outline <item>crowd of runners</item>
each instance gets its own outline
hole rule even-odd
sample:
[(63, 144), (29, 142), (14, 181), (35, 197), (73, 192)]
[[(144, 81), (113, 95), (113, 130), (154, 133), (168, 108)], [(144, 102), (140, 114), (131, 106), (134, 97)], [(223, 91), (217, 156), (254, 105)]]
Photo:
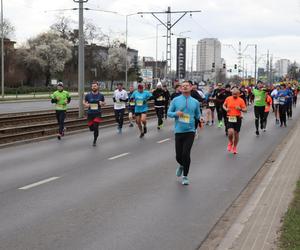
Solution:
[[(136, 90), (131, 85), (128, 92), (124, 89), (122, 83), (118, 84), (112, 98), (115, 117), (117, 125), (117, 132), (121, 135), (124, 123), (124, 117), (128, 112), (129, 127), (134, 127), (135, 122), (139, 132), (139, 137), (143, 138), (147, 132), (147, 113), (149, 109), (149, 101), (153, 101), (157, 117), (157, 130), (163, 129), (165, 120), (168, 116), (176, 121), (174, 126), (176, 160), (179, 165), (176, 171), (176, 175), (182, 178), (182, 185), (189, 185), (188, 174), (191, 160), (190, 155), (194, 139), (198, 137), (199, 129), (205, 125), (209, 127), (216, 125), (219, 129), (223, 128), (228, 140), (227, 149), (229, 153), (238, 154), (239, 135), (242, 125), (243, 113), (249, 111), (248, 107), (253, 105), (255, 135), (259, 136), (261, 132), (266, 132), (270, 112), (274, 113), (276, 126), (287, 127), (287, 120), (292, 119), (293, 110), (296, 106), (299, 89), (298, 83), (288, 83), (268, 84), (258, 81), (256, 85), (248, 86), (241, 86), (233, 84), (218, 84), (209, 86), (203, 91), (197, 84), (190, 81), (184, 81), (183, 83), (175, 85), (173, 93), (169, 92), (167, 86), (158, 82), (154, 90), (150, 90), (140, 82)], [(92, 82), (91, 91), (85, 96), (83, 104), (87, 110), (88, 127), (93, 133), (93, 146), (96, 146), (99, 133), (99, 124), (101, 123), (102, 107), (106, 105), (104, 95), (100, 93), (98, 82)], [(51, 102), (55, 104), (56, 110), (56, 115), (59, 126), (57, 137), (60, 141), (65, 132), (64, 121), (66, 117), (67, 106), (71, 100), (69, 93), (64, 90), (63, 83), (59, 82), (56, 90), (51, 97)]]

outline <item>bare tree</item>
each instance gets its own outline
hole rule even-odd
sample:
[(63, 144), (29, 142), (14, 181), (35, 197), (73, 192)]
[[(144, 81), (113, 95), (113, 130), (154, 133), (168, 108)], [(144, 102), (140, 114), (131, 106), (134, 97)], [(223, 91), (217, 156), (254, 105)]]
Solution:
[[(10, 39), (14, 36), (15, 28), (11, 22), (7, 19), (4, 19), (3, 26), (4, 34), (4, 38)], [(2, 28), (1, 25), (0, 23), (0, 28)]]

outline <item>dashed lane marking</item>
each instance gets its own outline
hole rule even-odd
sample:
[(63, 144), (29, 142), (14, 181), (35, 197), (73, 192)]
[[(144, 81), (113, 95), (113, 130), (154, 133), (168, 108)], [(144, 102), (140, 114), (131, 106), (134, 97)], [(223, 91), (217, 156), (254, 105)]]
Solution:
[(58, 179), (62, 177), (52, 177), (32, 184), (19, 188), (19, 190), (26, 190), (42, 185)]

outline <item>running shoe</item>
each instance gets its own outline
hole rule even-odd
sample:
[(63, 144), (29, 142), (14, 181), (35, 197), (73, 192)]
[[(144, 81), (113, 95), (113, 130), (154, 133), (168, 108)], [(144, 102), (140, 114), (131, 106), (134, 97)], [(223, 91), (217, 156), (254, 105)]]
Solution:
[(228, 153), (229, 152), (233, 151), (232, 150), (232, 144), (229, 142), (227, 146)]
[(93, 144), (91, 144), (95, 147), (97, 145), (95, 140), (94, 142), (93, 140)]
[(144, 137), (144, 133), (141, 133), (140, 136), (140, 138), (143, 138)]
[(232, 149), (232, 153), (235, 154), (239, 153), (237, 151), (237, 147), (233, 147)]
[(190, 183), (189, 178), (187, 176), (183, 176), (182, 179), (182, 185), (189, 185)]
[(118, 127), (118, 133), (121, 134), (122, 132), (122, 128)]
[(133, 123), (130, 123), (129, 127), (133, 127), (134, 126)]
[(259, 131), (257, 129), (256, 134), (258, 137), (259, 135)]
[(182, 176), (183, 168), (182, 166), (178, 166), (176, 170), (176, 175), (177, 177), (181, 177)]
[(58, 134), (57, 137), (58, 140), (61, 140), (61, 134)]
[(219, 128), (223, 127), (221, 125), (221, 121), (219, 121), (218, 124), (217, 128), (218, 127)]

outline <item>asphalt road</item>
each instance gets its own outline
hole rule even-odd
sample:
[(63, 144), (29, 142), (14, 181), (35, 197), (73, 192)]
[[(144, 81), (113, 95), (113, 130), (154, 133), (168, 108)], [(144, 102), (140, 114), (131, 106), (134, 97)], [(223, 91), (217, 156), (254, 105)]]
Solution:
[[(29, 101), (9, 102), (10, 101), (4, 102), (0, 102), (0, 114), (13, 113), (23, 112), (38, 111), (53, 110), (55, 109), (54, 104), (53, 104), (48, 100), (32, 100), (34, 101)], [(78, 108), (79, 104), (78, 99), (73, 99), (69, 105), (70, 108)], [(109, 105), (113, 104), (112, 97), (111, 96), (107, 97), (106, 96), (106, 101), (107, 105)]]
[[(174, 141), (171, 127), (173, 122), (169, 121), (163, 131), (156, 131), (154, 120), (149, 123), (149, 132), (144, 139), (138, 139), (137, 128), (125, 128), (123, 135), (117, 135), (115, 128), (104, 129), (100, 131), (101, 139), (97, 148), (91, 146), (92, 135), (88, 133), (66, 137), (61, 141), (52, 140), (0, 150), (0, 249), (11, 250), (58, 249), (69, 250), (108, 250), (112, 249), (133, 250), (196, 249), (220, 217), (244, 188), (279, 142), (286, 136), (294, 121), (289, 121), (287, 128), (278, 128), (273, 125), (274, 121), (273, 114), (270, 115), (268, 131), (259, 137), (254, 136), (253, 113), (249, 112), (245, 117), (241, 135), (239, 154), (235, 156), (226, 152), (227, 141), (223, 130), (213, 127), (203, 129), (193, 148), (190, 174), (191, 186), (183, 187), (175, 177), (176, 163), (174, 157)], [(297, 109), (296, 117), (300, 117)]]

